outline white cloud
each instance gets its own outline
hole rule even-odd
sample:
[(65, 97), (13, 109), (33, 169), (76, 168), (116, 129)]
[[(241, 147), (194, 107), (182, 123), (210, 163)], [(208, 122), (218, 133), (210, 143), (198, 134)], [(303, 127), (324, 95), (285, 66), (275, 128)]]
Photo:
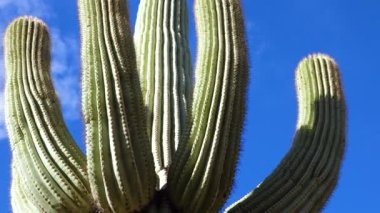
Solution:
[(79, 81), (75, 76), (68, 76), (63, 78), (55, 80), (55, 87), (58, 94), (63, 111), (64, 117), (68, 120), (75, 120), (80, 118), (80, 101), (79, 97), (80, 89), (78, 85)]
[[(55, 27), (51, 26), (50, 30), (52, 46), (52, 69), (53, 81), (60, 100), (64, 116), (66, 120), (75, 120), (80, 118), (80, 85), (79, 87), (80, 78), (78, 69), (79, 59), (79, 52), (78, 48), (79, 44), (78, 40), (65, 35)], [(28, 15), (35, 16), (45, 20), (55, 17), (44, 0), (0, 0), (0, 34), (1, 38), (0, 47), (0, 140), (5, 139), (7, 136), (5, 128), (4, 113), (4, 86), (4, 73), (3, 46), (2, 40), (4, 31), (7, 25), (15, 18), (19, 16)]]
[(78, 48), (79, 42), (71, 37), (63, 37), (58, 29), (53, 28), (50, 32), (51, 33), (52, 49), (53, 49), (52, 56), (52, 68), (53, 79), (56, 91), (58, 93), (63, 111), (64, 117), (68, 120), (80, 119), (80, 80), (79, 63), (80, 53)]
[(7, 19), (10, 16), (27, 15), (31, 15), (41, 17), (46, 17), (51, 13), (48, 13), (48, 7), (43, 0), (1, 0), (0, 3), (1, 16), (3, 19)]

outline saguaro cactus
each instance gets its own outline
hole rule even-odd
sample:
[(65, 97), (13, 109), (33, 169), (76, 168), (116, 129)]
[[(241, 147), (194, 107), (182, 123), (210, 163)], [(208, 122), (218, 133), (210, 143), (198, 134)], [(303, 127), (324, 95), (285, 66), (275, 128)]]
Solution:
[[(125, 0), (78, 0), (81, 28), (82, 82), (82, 107), (85, 123), (87, 158), (80, 151), (65, 127), (51, 80), (50, 73), (49, 35), (46, 27), (38, 18), (22, 17), (12, 22), (5, 33), (6, 91), (6, 121), (13, 154), (11, 195), (13, 208), (15, 212), (195, 212), (216, 212), (222, 207), (231, 190), (239, 152), (241, 130), (245, 111), (245, 93), (248, 75), (247, 54), (240, 0), (198, 0), (194, 1), (198, 40), (198, 54), (195, 69), (195, 85), (193, 90), (191, 65), (188, 44), (187, 8), (185, 0), (141, 0), (134, 38), (131, 33)], [(293, 146), (276, 170), (256, 189), (226, 210), (228, 212), (309, 212), (321, 209), (336, 185), (345, 143), (345, 105), (337, 65), (327, 55), (315, 54), (304, 59), (299, 65), (296, 73), (299, 108), (298, 124)]]

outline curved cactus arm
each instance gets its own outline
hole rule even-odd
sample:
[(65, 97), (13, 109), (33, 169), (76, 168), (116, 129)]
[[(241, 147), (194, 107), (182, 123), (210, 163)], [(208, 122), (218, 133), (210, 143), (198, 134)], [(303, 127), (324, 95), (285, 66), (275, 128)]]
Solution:
[(227, 209), (226, 212), (317, 212), (322, 208), (332, 192), (336, 184), (338, 176), (345, 145), (345, 104), (337, 66), (331, 58), (325, 55), (317, 54), (308, 57), (301, 61), (297, 69), (297, 74), (296, 78), (299, 108), (299, 115), (297, 129), (292, 148), (273, 173), (257, 188), (242, 199)]
[(35, 205), (27, 208), (36, 208), (40, 211), (76, 211), (90, 208), (90, 203), (89, 189), (86, 172), (86, 160), (72, 139), (64, 124), (55, 92), (50, 77), (50, 56), (49, 52), (50, 42), (46, 26), (39, 20), (27, 17), (22, 17), (12, 22), (6, 31), (4, 40), (6, 72), (6, 84), (5, 88), (6, 104), (6, 122), (12, 149), (13, 161), (13, 172), (17, 178), (13, 184), (15, 192), (19, 192), (23, 194), (12, 193), (12, 202), (16, 207), (21, 200), (17, 200), (17, 196), (24, 196), (30, 201), (19, 206)]
[(195, 5), (195, 14), (197, 22), (198, 42), (198, 52), (196, 68), (196, 81), (188, 131), (184, 143), (181, 143), (169, 171), (168, 185), (171, 199), (181, 211), (202, 212), (216, 211), (222, 206), (229, 194), (233, 180), (240, 143), (240, 136), (245, 108), (245, 92), (247, 81), (247, 57), (241, 8), (239, 0), (196, 0)]
[(152, 157), (146, 129), (146, 120), (136, 65), (133, 40), (130, 30), (126, 4), (125, 0), (78, 0), (81, 26), (82, 53), (82, 106), (86, 130), (86, 143), (88, 158), (88, 169), (91, 191), (97, 205), (105, 211), (136, 211), (144, 207), (153, 196), (156, 179)]
[(156, 172), (159, 178), (159, 184), (158, 188), (162, 188), (167, 182), (167, 169), (177, 148), (180, 141), (181, 134), (185, 128), (188, 104), (189, 104), (191, 91), (191, 66), (189, 49), (188, 44), (188, 19), (186, 0), (142, 0), (139, 5), (138, 16), (136, 24), (135, 39), (137, 61), (140, 79), (147, 115), (147, 122), (148, 134), (151, 138), (153, 154)]

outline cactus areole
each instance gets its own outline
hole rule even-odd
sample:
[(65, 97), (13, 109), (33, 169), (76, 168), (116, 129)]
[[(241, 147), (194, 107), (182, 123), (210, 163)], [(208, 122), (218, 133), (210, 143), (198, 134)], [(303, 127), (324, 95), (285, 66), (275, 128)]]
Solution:
[[(140, 0), (135, 35), (132, 36), (125, 0), (78, 0), (81, 33), (82, 101), (86, 140), (86, 157), (79, 149), (65, 126), (50, 75), (50, 42), (47, 28), (43, 22), (33, 17), (21, 17), (13, 21), (6, 30), (4, 41), (6, 72), (6, 122), (12, 150), (12, 174), (11, 199), (13, 212), (217, 212), (222, 208), (231, 191), (239, 152), (241, 130), (245, 112), (245, 95), (248, 76), (247, 53), (241, 4), (239, 0), (195, 0), (194, 4), (198, 38), (197, 59), (193, 73), (188, 44), (188, 12), (185, 0)], [(315, 212), (322, 208), (336, 185), (345, 145), (345, 105), (337, 66), (331, 57), (321, 54), (312, 54), (301, 61), (296, 72), (296, 79), (299, 109), (298, 123), (293, 146), (277, 168), (260, 186), (228, 208), (225, 212)], [(195, 84), (191, 82), (195, 74)]]

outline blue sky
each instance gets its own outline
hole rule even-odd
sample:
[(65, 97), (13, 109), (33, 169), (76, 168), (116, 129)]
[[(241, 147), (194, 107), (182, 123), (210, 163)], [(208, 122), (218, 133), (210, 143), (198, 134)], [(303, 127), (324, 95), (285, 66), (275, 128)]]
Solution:
[[(317, 1), (301, 0), (275, 1), (242, 0), (250, 55), (250, 80), (247, 101), (248, 108), (242, 142), (242, 149), (235, 186), (228, 203), (235, 201), (259, 184), (275, 167), (290, 147), (296, 126), (297, 110), (294, 82), (294, 70), (298, 62), (303, 56), (315, 52), (324, 52), (334, 57), (340, 66), (348, 109), (348, 117), (347, 146), (339, 183), (324, 212), (379, 212), (380, 172), (379, 168), (380, 158), (380, 71), (377, 64), (380, 59), (380, 0), (321, 0)], [(77, 142), (83, 149), (83, 139), (82, 122), (80, 116), (80, 94), (79, 33), (76, 1), (30, 0), (0, 0), (0, 30), (1, 38), (7, 24), (15, 17), (21, 15), (35, 15), (46, 21), (50, 28), (52, 38), (53, 54), (52, 72), (67, 124)], [(3, 94), (4, 78), (3, 53), (1, 43), (0, 65), (0, 212), (10, 212), (9, 190), (10, 180), (10, 152), (4, 124)], [(138, 0), (129, 0), (132, 22), (134, 23)], [(195, 48), (195, 35), (190, 36), (193, 55)], [(192, 32), (194, 23), (191, 16)]]

